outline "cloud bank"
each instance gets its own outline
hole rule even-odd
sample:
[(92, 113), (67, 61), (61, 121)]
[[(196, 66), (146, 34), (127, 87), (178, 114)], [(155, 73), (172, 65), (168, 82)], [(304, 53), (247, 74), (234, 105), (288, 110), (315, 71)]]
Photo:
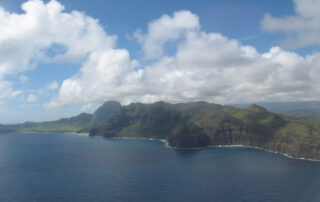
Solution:
[[(185, 102), (202, 100), (219, 103), (231, 103), (265, 101), (291, 101), (320, 99), (320, 83), (316, 77), (320, 72), (320, 53), (314, 53), (303, 57), (293, 52), (287, 51), (277, 47), (272, 47), (267, 53), (259, 53), (254, 47), (241, 44), (238, 40), (228, 38), (219, 33), (209, 33), (202, 30), (198, 16), (190, 11), (178, 11), (170, 15), (164, 15), (150, 22), (145, 34), (140, 30), (136, 31), (134, 35), (142, 50), (146, 59), (153, 59), (148, 63), (131, 58), (129, 50), (116, 48), (116, 36), (111, 36), (100, 26), (98, 21), (77, 10), (67, 14), (59, 2), (53, 0), (47, 3), (37, 0), (31, 0), (21, 6), (26, 13), (21, 14), (9, 13), (4, 10), (0, 10), (0, 28), (6, 31), (0, 34), (0, 51), (5, 54), (0, 62), (1, 71), (0, 76), (26, 71), (36, 67), (37, 63), (45, 61), (75, 61), (82, 65), (78, 73), (62, 82), (60, 86), (53, 84), (52, 89), (58, 88), (58, 94), (44, 105), (48, 107), (59, 107), (74, 104), (85, 104), (110, 100), (118, 100), (125, 104), (133, 102), (141, 102), (148, 103), (162, 100), (170, 102)], [(268, 23), (272, 20), (276, 20), (281, 24), (283, 19), (276, 19), (270, 16), (266, 16), (262, 24), (266, 30), (279, 30), (281, 26), (272, 28)], [(317, 12), (306, 11), (307, 8), (297, 6), (297, 12), (309, 14), (308, 19), (318, 18)], [(13, 95), (19, 91), (10, 90), (10, 85), (3, 78), (0, 83), (0, 90), (2, 85)], [(177, 49), (174, 54), (168, 55), (164, 49), (169, 43)], [(304, 4), (297, 0), (297, 5)], [(308, 16), (299, 16), (303, 19)]]

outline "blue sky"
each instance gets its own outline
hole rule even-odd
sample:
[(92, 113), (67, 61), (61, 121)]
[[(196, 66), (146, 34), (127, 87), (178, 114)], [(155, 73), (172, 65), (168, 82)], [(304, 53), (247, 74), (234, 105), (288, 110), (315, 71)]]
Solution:
[(317, 22), (320, 18), (320, 0), (198, 0), (166, 0), (158, 1), (138, 0), (134, 1), (116, 0), (66, 0), (54, 1), (28, 0), (2, 0), (0, 4), (0, 51), (0, 89), (3, 93), (0, 97), (0, 123), (50, 120), (74, 115), (84, 111), (91, 112), (105, 100), (118, 100), (123, 104), (134, 102), (148, 103), (163, 100), (169, 102), (185, 102), (201, 100), (225, 104), (242, 102), (319, 100), (318, 94), (320, 86), (315, 75), (320, 71), (319, 43), (320, 26)]

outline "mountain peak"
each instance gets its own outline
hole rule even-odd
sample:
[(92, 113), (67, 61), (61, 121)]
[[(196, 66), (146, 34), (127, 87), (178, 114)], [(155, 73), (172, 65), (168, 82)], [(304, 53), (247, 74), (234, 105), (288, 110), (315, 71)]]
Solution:
[(98, 108), (98, 109), (104, 106), (111, 106), (109, 105), (121, 106), (121, 105), (118, 101), (108, 100), (110, 101), (105, 101), (102, 106)]
[(121, 108), (121, 104), (119, 102), (115, 101), (107, 101), (94, 112), (92, 121), (94, 124), (98, 124), (103, 122), (107, 120), (111, 117)]
[(268, 111), (264, 108), (260, 106), (255, 104), (251, 104), (246, 110), (253, 112), (265, 112)]

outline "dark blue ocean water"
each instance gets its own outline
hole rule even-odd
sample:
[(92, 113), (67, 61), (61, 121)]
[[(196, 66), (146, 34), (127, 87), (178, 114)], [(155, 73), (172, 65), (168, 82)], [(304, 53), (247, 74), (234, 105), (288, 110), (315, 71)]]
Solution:
[(234, 148), (226, 147), (186, 150), (167, 148), (164, 143), (159, 141), (118, 139), (93, 138), (70, 134), (0, 134), (0, 201), (149, 201), (223, 201), (238, 202), (252, 201), (293, 202), (297, 201), (306, 202), (320, 202), (320, 162), (290, 159), (280, 155), (250, 148)]

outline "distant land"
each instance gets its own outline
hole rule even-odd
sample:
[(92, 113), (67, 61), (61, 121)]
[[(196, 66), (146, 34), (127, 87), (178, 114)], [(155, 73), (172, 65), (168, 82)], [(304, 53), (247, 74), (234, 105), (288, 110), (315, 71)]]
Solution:
[(0, 132), (34, 132), (51, 133), (49, 132), (58, 133), (64, 133), (73, 132), (82, 133), (80, 132), (88, 133), (91, 127), (97, 125), (102, 124), (110, 118), (115, 115), (116, 111), (117, 113), (121, 107), (120, 103), (113, 101), (107, 101), (101, 106), (92, 114), (86, 113), (82, 113), (76, 116), (69, 118), (63, 118), (55, 121), (37, 122), (27, 122), (20, 124), (14, 124), (0, 125)]
[[(147, 138), (166, 140), (170, 146), (180, 148), (191, 148), (222, 145), (239, 145), (257, 147), (264, 149), (289, 155), (295, 157), (313, 159), (320, 159), (320, 119), (308, 117), (310, 114), (304, 119), (300, 119), (288, 116), (283, 113), (279, 114), (269, 111), (265, 108), (257, 105), (244, 106), (240, 109), (232, 106), (227, 106), (203, 102), (199, 102), (172, 104), (161, 102), (150, 104), (133, 103), (127, 106), (121, 106), (117, 101), (107, 101), (92, 114), (82, 113), (77, 116), (58, 120), (38, 123), (28, 122), (22, 124), (0, 125), (0, 132), (44, 132), (65, 133), (70, 132), (87, 133), (91, 136)], [(308, 111), (314, 112), (314, 110), (305, 109), (303, 113), (308, 114)]]
[[(295, 118), (303, 119), (314, 118), (320, 118), (320, 102), (318, 101), (303, 101), (299, 102), (259, 102), (254, 104), (256, 104), (267, 109), (268, 111), (280, 114), (282, 114)], [(246, 103), (248, 104), (236, 104), (230, 105), (235, 107), (244, 109), (251, 105), (251, 103)]]

